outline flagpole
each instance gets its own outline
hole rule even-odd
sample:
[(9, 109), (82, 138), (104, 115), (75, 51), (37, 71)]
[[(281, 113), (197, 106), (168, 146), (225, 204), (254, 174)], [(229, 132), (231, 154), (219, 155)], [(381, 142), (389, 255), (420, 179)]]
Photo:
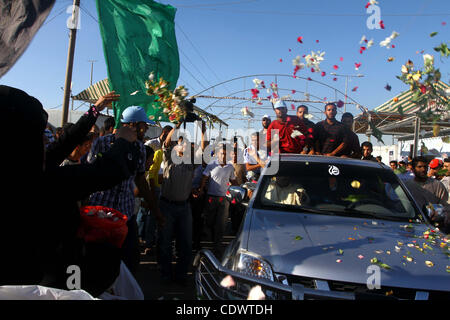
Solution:
[(69, 104), (71, 89), (72, 76), (74, 55), (76, 35), (77, 28), (78, 24), (80, 0), (74, 0), (73, 5), (70, 33), (69, 45), (68, 52), (65, 83), (64, 92), (63, 108), (61, 126), (63, 126), (68, 121)]

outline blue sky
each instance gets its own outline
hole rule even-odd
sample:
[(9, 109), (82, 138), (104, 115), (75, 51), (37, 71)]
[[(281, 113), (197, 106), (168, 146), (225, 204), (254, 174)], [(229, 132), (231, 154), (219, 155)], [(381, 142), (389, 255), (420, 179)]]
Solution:
[[(394, 76), (400, 74), (401, 65), (411, 58), (420, 67), (423, 63), (421, 50), (435, 55), (435, 62), (442, 72), (444, 81), (448, 83), (450, 61), (440, 60), (432, 49), (442, 41), (448, 41), (450, 22), (450, 0), (379, 0), (378, 4), (385, 29), (368, 29), (366, 22), (369, 17), (365, 7), (368, 0), (348, 0), (344, 1), (328, 0), (304, 1), (280, 0), (180, 0), (159, 2), (172, 5), (178, 9), (175, 21), (181, 66), (179, 84), (185, 85), (193, 95), (220, 82), (249, 75), (262, 74), (293, 75), (292, 59), (318, 50), (327, 52), (320, 68), (327, 73), (324, 77), (305, 68), (296, 74), (322, 82), (343, 92), (345, 88), (345, 77), (340, 77), (334, 82), (331, 72), (350, 75), (363, 74), (363, 78), (350, 78), (348, 96), (370, 110), (409, 88)], [(72, 1), (57, 0), (47, 20), (37, 34), (26, 51), (9, 72), (0, 79), (0, 83), (18, 87), (39, 99), (46, 108), (61, 108), (65, 75), (69, 32), (65, 24), (71, 13), (66, 10)], [(94, 83), (104, 79), (107, 75), (94, 0), (81, 0), (81, 28), (77, 34), (73, 80), (73, 93), (77, 94), (90, 85), (91, 65), (90, 60), (95, 60), (93, 78)], [(254, 112), (256, 121), (250, 124), (259, 129), (261, 115), (268, 114), (274, 117), (274, 112), (267, 103), (263, 105), (264, 109), (249, 102), (223, 100), (207, 108), (214, 100), (198, 99), (197, 105), (221, 116), (234, 128), (247, 127), (249, 123), (243, 120), (240, 109), (246, 105)], [(280, 76), (276, 79), (280, 88), (288, 89), (283, 95), (291, 94), (290, 90), (296, 90), (293, 99), (304, 99), (303, 91), (308, 91), (312, 97), (329, 100), (344, 99), (342, 95), (329, 88), (313, 82)], [(251, 97), (254, 76), (220, 85), (204, 94), (221, 96), (240, 91), (232, 96)], [(392, 42), (396, 47), (388, 50), (378, 43), (390, 35), (394, 30), (401, 35)], [(360, 39), (364, 34), (368, 40), (374, 38), (374, 46), (360, 54)], [(275, 77), (259, 77), (267, 83), (275, 81)], [(320, 110), (323, 105), (311, 104), (311, 111)], [(346, 110), (356, 114), (360, 112), (353, 106), (348, 106)], [(321, 113), (314, 113), (315, 121), (322, 119)], [(303, 36), (303, 45), (296, 41), (299, 36)], [(384, 89), (388, 82), (392, 88), (391, 92)], [(360, 69), (355, 71), (355, 62), (361, 63)], [(438, 35), (430, 39), (429, 34), (436, 31)], [(396, 58), (393, 62), (386, 62), (389, 56)], [(340, 67), (337, 71), (333, 69), (334, 64)], [(350, 90), (357, 86), (356, 92)], [(269, 95), (262, 92), (261, 97)]]

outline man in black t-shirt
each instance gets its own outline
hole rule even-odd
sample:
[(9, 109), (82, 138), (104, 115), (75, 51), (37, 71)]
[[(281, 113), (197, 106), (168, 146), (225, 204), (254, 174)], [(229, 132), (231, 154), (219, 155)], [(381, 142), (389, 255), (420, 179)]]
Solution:
[[(308, 117), (310, 116), (308, 107), (305, 105), (301, 105), (297, 107), (297, 112), (296, 114), (298, 118), (302, 121), (308, 129), (312, 129), (312, 134), (314, 130), (315, 123), (309, 120)], [(315, 142), (313, 141), (310, 146), (305, 146), (304, 151), (310, 154), (315, 154), (314, 148), (315, 146)]]
[(361, 158), (361, 149), (359, 139), (357, 135), (353, 131), (353, 123), (354, 119), (352, 113), (347, 112), (342, 115), (341, 122), (346, 128), (346, 134), (345, 136), (346, 146), (341, 153), (341, 157)]
[(325, 107), (326, 120), (317, 123), (314, 128), (315, 135), (316, 139), (315, 144), (315, 150), (316, 154), (320, 155), (333, 156), (340, 156), (345, 148), (345, 136), (346, 130), (343, 124), (336, 120), (337, 108), (336, 103), (328, 103)]
[(373, 150), (373, 146), (371, 142), (367, 141), (366, 141), (362, 143), (361, 147), (361, 151), (362, 155), (361, 160), (366, 160), (373, 161), (377, 162), (378, 161), (372, 154)]

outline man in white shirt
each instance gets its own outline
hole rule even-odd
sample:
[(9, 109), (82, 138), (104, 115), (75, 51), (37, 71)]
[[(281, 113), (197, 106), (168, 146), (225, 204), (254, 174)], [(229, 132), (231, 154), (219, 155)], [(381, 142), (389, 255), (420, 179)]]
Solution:
[(256, 132), (251, 135), (251, 142), (250, 146), (245, 149), (243, 157), (247, 172), (247, 179), (251, 181), (253, 179), (258, 179), (260, 173), (262, 169), (265, 166), (267, 158), (267, 152), (264, 150), (258, 150), (257, 147), (258, 135)]
[(172, 129), (172, 127), (168, 125), (163, 128), (161, 133), (160, 136), (153, 139), (151, 139), (144, 144), (151, 147), (156, 151), (162, 149), (162, 145), (165, 141), (167, 136)]
[(229, 213), (229, 203), (226, 197), (226, 194), (230, 181), (232, 185), (237, 185), (236, 178), (233, 165), (226, 161), (227, 152), (224, 144), (216, 150), (217, 159), (208, 164), (204, 171), (201, 183), (198, 192), (200, 195), (204, 193), (207, 182), (209, 182), (206, 194), (207, 194), (204, 212), (205, 226), (205, 231), (212, 239), (214, 243), (213, 253), (219, 258), (222, 252), (220, 245), (224, 234)]

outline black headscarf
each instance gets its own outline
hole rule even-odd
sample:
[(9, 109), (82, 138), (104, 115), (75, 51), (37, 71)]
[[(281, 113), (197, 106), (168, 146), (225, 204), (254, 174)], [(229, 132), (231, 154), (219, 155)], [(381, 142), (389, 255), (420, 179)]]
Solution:
[(0, 261), (0, 284), (32, 284), (40, 281), (41, 273), (38, 261), (38, 253), (40, 234), (40, 215), (45, 214), (44, 193), (42, 181), (43, 174), (44, 146), (43, 135), (47, 122), (48, 116), (40, 102), (23, 91), (9, 86), (0, 85), (0, 130), (2, 153), (0, 164), (3, 186), (0, 198)]

